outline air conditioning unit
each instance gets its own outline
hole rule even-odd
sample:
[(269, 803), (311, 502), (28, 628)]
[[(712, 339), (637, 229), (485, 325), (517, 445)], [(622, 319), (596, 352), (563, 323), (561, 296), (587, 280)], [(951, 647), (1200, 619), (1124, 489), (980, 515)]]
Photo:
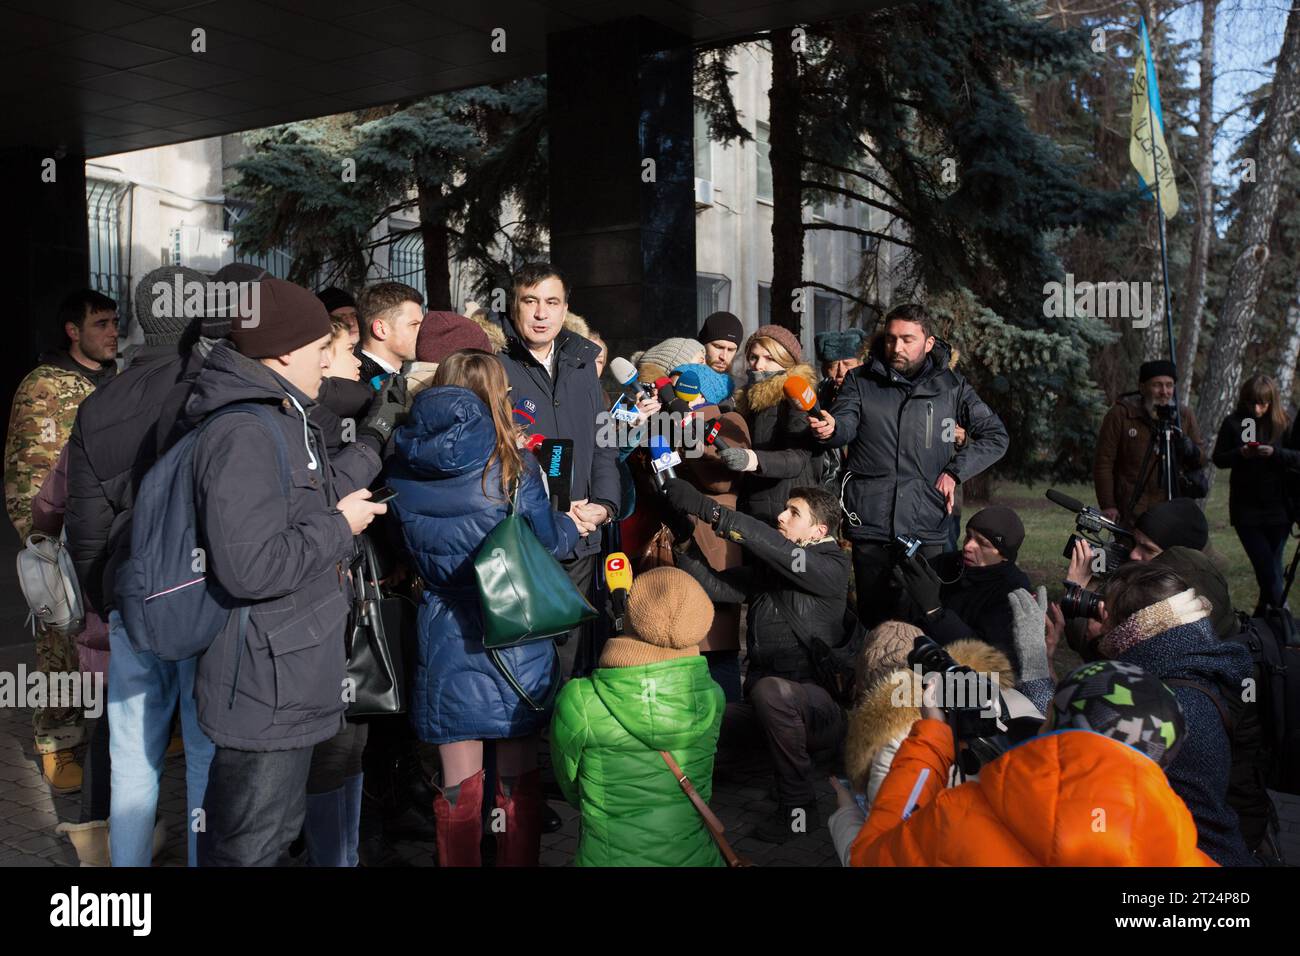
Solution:
[(694, 178), (695, 190), (695, 204), (697, 209), (709, 207), (713, 206), (713, 183), (709, 180)]
[(213, 272), (234, 261), (233, 234), (229, 231), (211, 229), (195, 225), (182, 225), (172, 230), (175, 265), (182, 265), (206, 272)]

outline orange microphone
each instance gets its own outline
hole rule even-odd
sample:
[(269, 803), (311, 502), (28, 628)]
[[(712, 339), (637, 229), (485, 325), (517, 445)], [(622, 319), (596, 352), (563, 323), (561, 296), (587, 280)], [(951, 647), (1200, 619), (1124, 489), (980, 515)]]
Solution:
[(787, 377), (783, 386), (785, 395), (799, 408), (809, 414), (820, 417), (823, 413), (815, 391), (812, 386), (807, 380), (800, 376), (791, 375)]

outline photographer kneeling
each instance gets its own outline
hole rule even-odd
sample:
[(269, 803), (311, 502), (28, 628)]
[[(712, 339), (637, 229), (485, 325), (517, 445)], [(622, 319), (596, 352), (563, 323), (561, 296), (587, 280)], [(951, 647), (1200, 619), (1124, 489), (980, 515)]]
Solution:
[(751, 835), (768, 843), (782, 843), (817, 826), (814, 754), (835, 751), (844, 735), (845, 716), (838, 702), (815, 680), (813, 664), (796, 627), (838, 646), (844, 629), (850, 561), (833, 536), (839, 521), (839, 502), (821, 488), (793, 487), (774, 528), (757, 519), (718, 505), (684, 480), (673, 478), (665, 483), (664, 492), (679, 516), (696, 516), (724, 538), (741, 544), (752, 563), (715, 572), (692, 540), (692, 523), (683, 519), (674, 530), (677, 566), (691, 574), (715, 603), (748, 602), (746, 640), (749, 664), (744, 690), (745, 702), (728, 704), (719, 749), (734, 751), (756, 721), (765, 739), (775, 769), (778, 806), (772, 818), (757, 826)]
[[(1162, 771), (1178, 756), (1186, 734), (1178, 699), (1161, 682), (1138, 667), (1117, 662), (1099, 662), (1079, 668), (1060, 685), (1040, 734), (983, 766), (978, 780), (946, 788), (955, 757), (953, 733), (941, 708), (926, 706), (896, 755), (867, 821), (851, 848), (852, 866), (1214, 866), (1214, 862), (1196, 848), (1197, 828), (1187, 808), (1171, 788)], [(1099, 809), (1106, 826), (1097, 828)]]

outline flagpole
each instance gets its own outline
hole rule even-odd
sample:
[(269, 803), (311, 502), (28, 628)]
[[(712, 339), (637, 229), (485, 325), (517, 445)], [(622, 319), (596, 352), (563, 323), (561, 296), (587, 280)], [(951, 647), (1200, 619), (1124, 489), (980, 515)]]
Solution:
[[(1182, 427), (1181, 410), (1179, 406), (1177, 379), (1177, 362), (1172, 315), (1171, 295), (1169, 285), (1165, 222), (1161, 200), (1162, 193), (1157, 144), (1155, 136), (1156, 130), (1151, 88), (1155, 67), (1153, 58), (1149, 60), (1149, 41), (1144, 41), (1142, 70), (1146, 71), (1149, 61), (1151, 68), (1145, 85), (1150, 137), (1154, 183), (1153, 191), (1157, 220), (1161, 259), (1165, 306), (1165, 318), (1170, 361), (1174, 369), (1173, 410), (1173, 421), (1180, 434)], [(1172, 497), (1174, 490), (1172, 477), (1177, 469), (1172, 460), (1165, 463), (1170, 479), (1166, 493)], [(1174, 450), (1169, 449), (1171, 459)]]

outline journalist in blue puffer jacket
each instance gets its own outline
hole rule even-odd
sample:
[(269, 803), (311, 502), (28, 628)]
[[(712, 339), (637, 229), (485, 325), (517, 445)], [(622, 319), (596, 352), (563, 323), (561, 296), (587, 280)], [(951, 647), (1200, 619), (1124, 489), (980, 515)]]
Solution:
[[(388, 483), (398, 494), (389, 505), (400, 520), (404, 541), (425, 584), (419, 615), (419, 656), (412, 693), (411, 720), (420, 739), (433, 743), (521, 737), (541, 730), (550, 716), (529, 709), (486, 655), (481, 639), (482, 623), (473, 559), (484, 539), (508, 513), (500, 482), (501, 465), (494, 454), (498, 432), (490, 408), (468, 388), (437, 384), (416, 396), (408, 422), (395, 432), (395, 455), (390, 464)], [(552, 511), (536, 460), (526, 454), (519, 482), (518, 507), (543, 545), (558, 558), (570, 555), (579, 536), (571, 519)], [(552, 641), (541, 641), (501, 651), (502, 657), (525, 690), (536, 700), (544, 699), (549, 689), (554, 654)]]

